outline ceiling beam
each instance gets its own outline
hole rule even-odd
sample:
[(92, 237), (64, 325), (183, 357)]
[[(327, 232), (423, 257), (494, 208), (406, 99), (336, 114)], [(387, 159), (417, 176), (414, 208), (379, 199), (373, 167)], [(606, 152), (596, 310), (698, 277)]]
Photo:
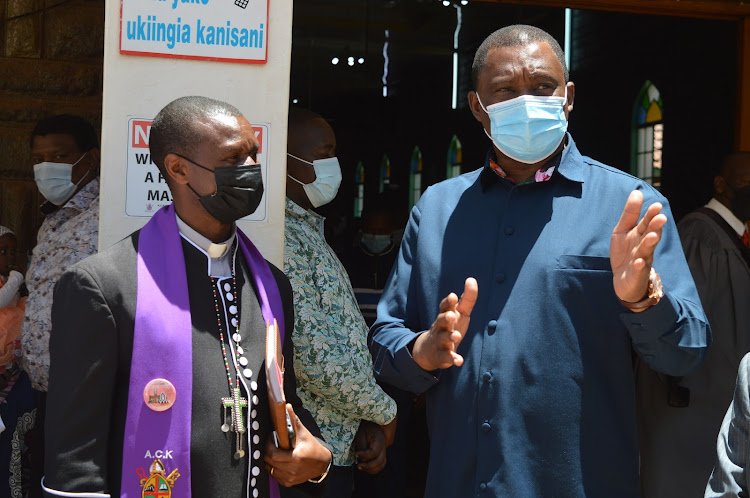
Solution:
[(750, 15), (750, 2), (737, 0), (470, 0), (492, 3), (566, 8), (609, 11), (637, 14), (672, 16), (724, 20), (739, 20)]

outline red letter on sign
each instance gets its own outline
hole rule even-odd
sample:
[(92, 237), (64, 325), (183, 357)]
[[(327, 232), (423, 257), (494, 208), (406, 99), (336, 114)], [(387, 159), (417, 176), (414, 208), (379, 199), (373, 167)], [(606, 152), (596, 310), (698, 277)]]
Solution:
[(253, 127), (254, 133), (256, 137), (256, 138), (259, 142), (259, 148), (257, 152), (257, 154), (261, 154), (263, 152), (262, 147), (263, 149), (263, 128), (261, 127)]
[(149, 146), (148, 138), (152, 122), (153, 121), (132, 121), (132, 139), (131, 148), (148, 148)]

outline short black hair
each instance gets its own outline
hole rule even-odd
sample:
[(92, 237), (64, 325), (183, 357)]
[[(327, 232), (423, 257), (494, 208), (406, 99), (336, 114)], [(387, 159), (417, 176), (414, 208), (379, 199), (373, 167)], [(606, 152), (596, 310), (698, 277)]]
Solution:
[(176, 99), (160, 110), (153, 120), (149, 136), (149, 146), (152, 160), (164, 177), (168, 178), (164, 169), (164, 161), (167, 154), (174, 153), (189, 156), (200, 142), (201, 137), (194, 124), (198, 121), (216, 116), (222, 116), (239, 117), (243, 114), (235, 107), (225, 102), (201, 96), (187, 96)]
[(97, 133), (93, 126), (85, 119), (79, 116), (68, 114), (61, 114), (48, 117), (41, 120), (37, 123), (32, 132), (30, 138), (30, 146), (33, 145), (33, 141), (36, 136), (45, 136), (51, 134), (64, 134), (73, 137), (78, 147), (81, 152), (87, 152), (93, 148), (99, 148), (99, 142)]
[(484, 66), (487, 55), (491, 49), (502, 47), (511, 47), (526, 46), (532, 43), (536, 43), (545, 42), (550, 46), (558, 59), (562, 67), (566, 84), (569, 80), (569, 72), (565, 60), (564, 52), (555, 38), (545, 31), (534, 26), (518, 24), (504, 27), (495, 31), (486, 38), (478, 48), (473, 62), (471, 75), (473, 88), (476, 91), (478, 85), (479, 75)]

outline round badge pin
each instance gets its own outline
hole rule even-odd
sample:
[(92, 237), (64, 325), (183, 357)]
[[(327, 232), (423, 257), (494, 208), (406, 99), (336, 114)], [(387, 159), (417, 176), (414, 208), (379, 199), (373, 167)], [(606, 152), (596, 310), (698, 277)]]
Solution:
[(144, 389), (143, 397), (146, 404), (151, 410), (161, 412), (170, 409), (174, 404), (176, 397), (176, 390), (173, 384), (168, 380), (161, 378), (150, 380)]

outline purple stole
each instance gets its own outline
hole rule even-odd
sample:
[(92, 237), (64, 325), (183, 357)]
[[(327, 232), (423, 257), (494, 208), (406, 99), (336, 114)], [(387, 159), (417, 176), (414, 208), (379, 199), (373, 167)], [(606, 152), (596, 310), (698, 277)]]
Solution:
[[(173, 498), (191, 498), (190, 440), (192, 397), (192, 324), (184, 256), (173, 206), (162, 207), (143, 228), (139, 234), (137, 268), (137, 297), (126, 423), (124, 437), (121, 491), (121, 497), (140, 498), (143, 494), (143, 484), (150, 482), (156, 487), (153, 496), (168, 496), (159, 492), (159, 486), (170, 487)], [(277, 319), (282, 343), (284, 339), (284, 312), (277, 284), (268, 264), (243, 232), (237, 229), (237, 240), (255, 284), (264, 321)], [(172, 383), (176, 396), (171, 407), (164, 411), (154, 411), (145, 404), (144, 389), (153, 379), (166, 379)], [(279, 498), (279, 484), (269, 476), (270, 498)], [(161, 467), (153, 462), (157, 459), (164, 459)], [(218, 403), (222, 393), (216, 393)]]

